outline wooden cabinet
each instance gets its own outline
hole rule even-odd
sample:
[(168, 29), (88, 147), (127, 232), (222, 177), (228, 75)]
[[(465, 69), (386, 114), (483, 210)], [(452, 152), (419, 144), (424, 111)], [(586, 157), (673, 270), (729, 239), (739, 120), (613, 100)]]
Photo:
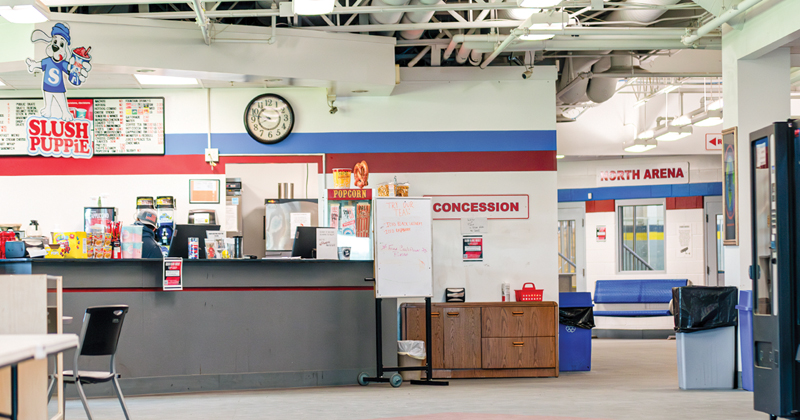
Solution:
[[(402, 336), (407, 340), (413, 340), (426, 341), (426, 331), (425, 308), (423, 304), (422, 307), (414, 307), (404, 308), (403, 313), (403, 321)], [(432, 349), (432, 363), (434, 369), (440, 369), (444, 368), (443, 357), (443, 336), (444, 330), (440, 309), (432, 310), (432, 340), (433, 344)]]
[[(435, 378), (506, 377), (547, 377), (558, 376), (557, 325), (558, 308), (556, 302), (523, 302), (499, 303), (437, 303), (432, 305), (432, 358)], [(402, 304), (401, 309), (403, 339), (425, 341), (425, 304)]]
[(440, 309), (444, 312), (444, 369), (475, 369), (481, 367), (481, 308), (462, 308), (448, 307)]

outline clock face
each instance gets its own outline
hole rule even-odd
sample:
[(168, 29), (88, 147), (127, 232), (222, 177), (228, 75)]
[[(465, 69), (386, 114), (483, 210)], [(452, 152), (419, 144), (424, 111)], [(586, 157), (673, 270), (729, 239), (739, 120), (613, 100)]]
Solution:
[(294, 122), (294, 114), (290, 105), (285, 99), (280, 96), (272, 94), (264, 94), (253, 99), (248, 105), (245, 111), (244, 118), (245, 127), (249, 135), (259, 142), (267, 144), (272, 144), (277, 143), (283, 140), (291, 133)]

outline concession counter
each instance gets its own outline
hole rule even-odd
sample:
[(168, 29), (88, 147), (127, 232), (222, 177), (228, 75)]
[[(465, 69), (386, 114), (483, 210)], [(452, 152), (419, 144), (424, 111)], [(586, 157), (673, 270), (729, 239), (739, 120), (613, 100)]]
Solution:
[[(84, 310), (91, 305), (125, 304), (131, 306), (121, 333), (117, 363), (124, 395), (206, 391), (321, 386), (355, 384), (358, 373), (364, 371), (375, 373), (375, 306), (373, 283), (364, 280), (373, 277), (373, 261), (300, 260), (290, 259), (254, 260), (184, 260), (183, 291), (162, 291), (162, 259), (118, 260), (67, 259), (18, 259), (0, 261), (0, 274), (47, 274), (63, 277), (64, 315), (73, 317), (75, 321), (65, 326), (65, 332), (79, 334)], [(397, 322), (396, 299), (385, 299), (382, 316), (384, 360), (396, 358)], [(112, 396), (112, 387), (86, 387), (90, 396)], [(88, 360), (83, 369), (100, 370), (107, 367), (107, 360)], [(65, 356), (66, 369), (71, 369), (72, 352)]]

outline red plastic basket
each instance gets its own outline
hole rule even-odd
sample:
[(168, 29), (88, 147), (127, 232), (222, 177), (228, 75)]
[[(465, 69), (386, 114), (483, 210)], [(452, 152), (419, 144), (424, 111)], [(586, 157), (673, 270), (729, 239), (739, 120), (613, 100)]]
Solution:
[[(543, 289), (536, 289), (534, 283), (525, 283), (522, 289), (515, 290), (516, 300), (520, 302), (537, 301), (543, 301)], [(530, 285), (530, 287), (527, 286)]]

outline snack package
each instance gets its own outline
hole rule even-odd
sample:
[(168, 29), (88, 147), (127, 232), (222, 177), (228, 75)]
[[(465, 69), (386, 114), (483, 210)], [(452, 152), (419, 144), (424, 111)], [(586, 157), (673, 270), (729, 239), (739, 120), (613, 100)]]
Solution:
[(64, 258), (62, 254), (60, 252), (60, 245), (56, 244), (50, 244), (52, 245), (48, 245), (47, 252), (45, 256), (46, 259), (62, 259)]
[(398, 197), (408, 197), (409, 195), (409, 184), (407, 183), (398, 183), (396, 187), (396, 194), (394, 194)]
[(370, 210), (371, 206), (370, 203), (358, 203), (356, 207), (356, 237), (360, 237), (365, 238), (369, 237), (370, 229), (369, 231), (370, 223)]
[(378, 196), (383, 197), (390, 197), (396, 195), (396, 186), (394, 182), (389, 182), (385, 183), (378, 184), (377, 192)]
[(87, 243), (86, 232), (55, 232), (52, 234), (53, 238), (53, 243), (59, 245), (59, 252), (63, 259), (82, 259), (87, 258), (87, 247), (89, 246)]
[(334, 204), (331, 206), (330, 213), (330, 220), (329, 227), (334, 228), (338, 230), (339, 224), (340, 208), (339, 204)]
[(355, 206), (341, 206), (341, 218), (340, 222), (341, 227), (339, 233), (345, 236), (355, 236), (356, 233), (355, 228), (356, 221), (355, 214)]

